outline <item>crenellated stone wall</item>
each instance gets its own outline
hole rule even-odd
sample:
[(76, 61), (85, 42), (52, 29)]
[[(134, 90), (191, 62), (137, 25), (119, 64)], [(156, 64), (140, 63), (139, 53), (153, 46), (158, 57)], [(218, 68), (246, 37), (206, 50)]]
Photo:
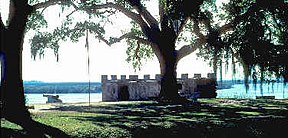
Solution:
[[(125, 75), (121, 75), (119, 80), (116, 75), (111, 75), (111, 79), (108, 79), (108, 75), (102, 75), (102, 101), (116, 101), (139, 100), (148, 100), (152, 98), (158, 97), (161, 87), (160, 83), (161, 79), (161, 74), (156, 74), (154, 79), (150, 79), (150, 75), (143, 75), (143, 79), (139, 79), (137, 75), (129, 75), (128, 79)], [(201, 77), (201, 74), (194, 74), (194, 78), (189, 78), (187, 74), (181, 74), (181, 78), (177, 78), (177, 83), (182, 87), (179, 87), (179, 94), (184, 97), (189, 98), (199, 97), (212, 98), (216, 98), (216, 77), (214, 73), (208, 73), (206, 78)]]

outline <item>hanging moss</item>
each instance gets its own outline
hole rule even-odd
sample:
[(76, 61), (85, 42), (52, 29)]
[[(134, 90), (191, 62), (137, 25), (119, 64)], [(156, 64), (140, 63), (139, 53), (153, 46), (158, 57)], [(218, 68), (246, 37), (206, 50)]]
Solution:
[[(208, 43), (211, 47), (207, 53), (213, 51), (213, 69), (216, 71), (217, 62), (220, 69), (222, 65), (220, 63), (215, 61), (216, 60), (220, 61), (224, 59), (226, 64), (225, 73), (227, 70), (227, 64), (229, 64), (227, 59), (232, 58), (232, 78), (236, 74), (235, 63), (240, 61), (243, 68), (244, 80), (247, 92), (249, 88), (249, 77), (258, 71), (260, 75), (259, 79), (262, 87), (264, 82), (269, 82), (270, 78), (275, 76), (278, 80), (281, 76), (285, 85), (288, 79), (287, 65), (288, 53), (287, 37), (288, 35), (288, 21), (286, 17), (288, 17), (288, 6), (287, 2), (285, 3), (274, 5), (264, 5), (255, 1), (247, 2), (249, 1), (242, 1), (234, 0), (224, 6), (224, 9), (228, 11), (229, 15), (225, 15), (232, 20), (236, 18), (238, 19), (234, 22), (233, 31), (223, 37), (223, 39), (218, 39), (222, 37), (217, 36), (214, 30), (208, 35)], [(255, 86), (257, 82), (257, 76), (252, 76)], [(236, 58), (239, 61), (235, 61)], [(252, 69), (254, 69), (252, 74)], [(264, 81), (268, 79), (269, 81)], [(256, 68), (259, 67), (259, 70)]]

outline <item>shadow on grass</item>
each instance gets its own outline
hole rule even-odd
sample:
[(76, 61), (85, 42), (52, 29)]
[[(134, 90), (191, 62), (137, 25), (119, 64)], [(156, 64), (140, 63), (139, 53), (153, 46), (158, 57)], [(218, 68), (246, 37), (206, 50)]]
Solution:
[[(18, 125), (15, 123), (10, 122), (4, 119), (2, 119), (0, 120), (6, 122), (4, 123), (9, 123), (12, 128), (7, 127), (9, 128), (2, 127), (2, 121), (1, 124), (1, 137), (4, 138), (22, 138), (41, 137), (66, 138), (70, 137), (69, 135), (57, 128), (44, 124), (38, 122), (33, 120), (28, 120), (27, 124), (25, 124), (26, 129), (23, 129), (23, 126)], [(27, 129), (28, 127), (29, 131)], [(13, 127), (14, 125), (14, 129)], [(16, 125), (16, 129), (15, 127)]]
[(61, 106), (52, 110), (71, 111), (82, 113), (90, 113), (82, 116), (62, 116), (82, 121), (88, 121), (98, 126), (109, 127), (115, 127), (127, 130), (132, 134), (132, 137), (169, 137), (173, 136), (188, 137), (192, 136), (197, 137), (276, 137), (285, 135), (288, 128), (288, 121), (287, 117), (288, 113), (287, 103), (278, 101), (242, 100), (233, 100), (227, 101), (220, 99), (213, 103), (205, 102), (195, 105), (189, 105), (185, 106), (181, 105), (161, 105), (154, 102), (147, 103), (127, 104), (120, 103), (116, 104), (99, 105), (91, 106)]
[(1, 137), (4, 138), (26, 138), (30, 137), (26, 134), (26, 131), (22, 130), (14, 129), (6, 128), (2, 128), (1, 126)]

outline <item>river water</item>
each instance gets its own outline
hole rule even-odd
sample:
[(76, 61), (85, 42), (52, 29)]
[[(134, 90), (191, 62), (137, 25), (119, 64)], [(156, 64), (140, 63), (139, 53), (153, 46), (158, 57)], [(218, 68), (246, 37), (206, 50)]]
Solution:
[[(59, 95), (59, 99), (61, 99), (63, 103), (74, 103), (83, 102), (87, 102), (89, 101), (89, 97), (88, 93), (70, 93), (66, 94), (56, 94)], [(27, 102), (28, 104), (41, 103), (46, 103), (47, 99), (47, 97), (43, 97), (43, 94), (25, 94), (28, 101)], [(90, 101), (93, 102), (98, 102), (102, 100), (102, 93), (91, 93), (90, 97)]]
[(246, 91), (246, 86), (245, 88), (244, 84), (239, 84), (233, 85), (231, 89), (227, 89), (217, 90), (217, 98), (237, 98), (241, 99), (250, 98), (255, 99), (257, 95), (258, 96), (275, 96), (275, 99), (287, 99), (288, 97), (288, 85), (287, 83), (285, 87), (283, 84), (284, 83), (274, 83), (273, 86), (271, 82), (268, 86), (268, 84), (263, 84), (262, 87), (262, 92), (260, 84), (257, 84), (255, 90), (255, 86), (252, 84), (249, 85), (249, 89), (250, 90)]
[[(255, 99), (257, 95), (258, 96), (275, 96), (276, 99), (288, 99), (288, 83), (285, 87), (282, 83), (274, 83), (274, 85), (263, 84), (262, 89), (262, 93), (261, 90), (260, 84), (257, 84), (255, 90), (253, 84), (249, 84), (249, 90), (247, 93), (245, 86), (242, 84), (237, 84), (232, 86), (232, 88), (228, 89), (217, 90), (217, 98), (238, 98), (242, 99), (249, 98)], [(67, 94), (57, 94), (61, 100), (65, 103), (70, 103), (87, 102), (89, 101), (89, 97), (88, 93), (69, 93)], [(46, 103), (47, 99), (47, 97), (43, 97), (43, 94), (25, 94), (27, 98), (27, 102), (28, 104), (41, 103)], [(100, 102), (102, 99), (102, 93), (92, 93), (90, 96), (91, 102)]]

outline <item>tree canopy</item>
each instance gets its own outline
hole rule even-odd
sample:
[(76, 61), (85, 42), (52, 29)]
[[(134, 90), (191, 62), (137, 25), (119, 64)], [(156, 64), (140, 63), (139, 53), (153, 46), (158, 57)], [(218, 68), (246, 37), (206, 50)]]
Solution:
[[(128, 56), (127, 60), (132, 62), (134, 67), (141, 67), (141, 59), (151, 57), (155, 53), (160, 65), (161, 75), (161, 87), (160, 96), (163, 100), (176, 101), (182, 100), (178, 92), (177, 85), (176, 72), (177, 64), (182, 58), (199, 49), (200, 53), (198, 55), (212, 61), (215, 73), (217, 70), (217, 66), (222, 66), (222, 60), (226, 59), (227, 64), (230, 58), (233, 66), (237, 61), (243, 65), (246, 84), (249, 76), (253, 69), (253, 74), (260, 76), (260, 81), (263, 82), (266, 77), (284, 78), (285, 84), (288, 80), (288, 63), (284, 61), (288, 59), (288, 50), (287, 46), (288, 36), (288, 4), (287, 0), (275, 0), (271, 1), (257, 0), (231, 0), (220, 9), (215, 4), (216, 0), (197, 0), (193, 1), (189, 0), (157, 0), (159, 14), (155, 15), (148, 11), (146, 5), (149, 0), (35, 0), (29, 0), (28, 5), (26, 0), (21, 1), (17, 0), (12, 0), (13, 4), (10, 4), (10, 14), (8, 26), (5, 26), (1, 17), (1, 51), (0, 51), (1, 63), (1, 103), (3, 102), (3, 112), (6, 119), (11, 120), (15, 122), (31, 132), (36, 132), (37, 136), (44, 136), (44, 132), (54, 132), (54, 136), (68, 137), (59, 130), (45, 126), (39, 127), (40, 125), (31, 119), (24, 103), (24, 97), (21, 66), (22, 66), (22, 55), (23, 35), (28, 15), (33, 11), (27, 24), (26, 31), (33, 30), (35, 34), (31, 41), (31, 52), (35, 59), (36, 55), (43, 56), (45, 48), (50, 48), (54, 49), (54, 53), (58, 57), (59, 42), (69, 40), (76, 42), (85, 35), (87, 39), (89, 34), (93, 34), (97, 39), (110, 45), (125, 39), (129, 47), (127, 51)], [(106, 36), (106, 32), (105, 25), (114, 21), (108, 18), (118, 13), (121, 13), (131, 19), (131, 29), (125, 31), (119, 36)], [(49, 25), (43, 15), (44, 11), (54, 5), (60, 5), (61, 11), (60, 16), (64, 15), (65, 19), (60, 26), (49, 32), (41, 30)], [(89, 49), (88, 42), (86, 38), (86, 45)], [(186, 44), (178, 41), (185, 40)]]
[[(127, 61), (132, 63), (134, 68), (140, 69), (142, 64), (143, 59), (148, 59), (154, 56), (151, 46), (151, 40), (149, 40), (145, 34), (143, 27), (147, 26), (151, 27), (154, 23), (155, 28), (164, 30), (166, 24), (169, 28), (177, 30), (176, 38), (180, 41), (185, 40), (194, 43), (192, 37), (185, 39), (179, 35), (184, 32), (191, 32), (192, 22), (187, 23), (187, 19), (195, 13), (200, 12), (200, 5), (204, 2), (200, 0), (195, 3), (189, 3), (189, 1), (165, 1), (161, 0), (152, 4), (158, 4), (159, 9), (152, 11), (147, 11), (145, 4), (151, 1), (139, 1), (139, 5), (134, 1), (117, 0), (115, 1), (101, 1), (97, 0), (83, 1), (68, 1), (64, 2), (60, 0), (43, 2), (33, 1), (30, 3), (38, 3), (33, 6), (36, 10), (30, 17), (27, 26), (28, 29), (36, 30), (36, 34), (31, 40), (31, 52), (34, 58), (38, 55), (41, 57), (44, 55), (44, 48), (50, 48), (54, 49), (56, 57), (58, 55), (59, 41), (65, 41), (69, 39), (74, 42), (80, 41), (78, 40), (85, 35), (86, 29), (98, 39), (108, 45), (111, 45), (122, 40), (125, 40), (129, 46), (127, 50)], [(54, 31), (46, 32), (41, 31), (40, 27), (47, 27), (47, 22), (42, 12), (50, 6), (54, 6), (56, 5), (60, 5), (62, 9), (62, 16), (64, 13), (64, 19), (62, 25), (56, 28)], [(113, 22), (109, 17), (119, 14), (120, 12), (131, 19), (131, 29), (123, 31), (122, 35), (116, 37), (110, 34), (107, 37), (105, 26), (108, 24)], [(185, 45), (179, 52), (181, 58), (195, 51), (197, 47), (192, 47), (192, 45)], [(85, 20), (77, 19), (79, 15), (83, 16)], [(184, 29), (182, 28), (189, 23), (190, 28)], [(151, 14), (158, 10), (159, 14), (153, 15)], [(180, 6), (182, 5), (192, 6), (191, 8)], [(201, 16), (194, 14), (195, 18)], [(209, 4), (214, 2), (209, 0)]]
[[(210, 61), (214, 68), (215, 72), (225, 64), (228, 66), (231, 60), (232, 70), (236, 74), (236, 63), (240, 63), (243, 67), (246, 80), (247, 83), (248, 76), (255, 72), (262, 82), (267, 77), (273, 77), (278, 78), (283, 77), (285, 82), (287, 82), (287, 63), (283, 60), (287, 59), (287, 1), (283, 0), (278, 0), (271, 2), (266, 2), (259, 0), (249, 1), (231, 0), (220, 7), (216, 6), (216, 0), (198, 0), (196, 1), (182, 0), (173, 1), (169, 0), (160, 0), (154, 3), (158, 5), (158, 9), (154, 11), (148, 11), (147, 4), (153, 1), (145, 0), (112, 0), (108, 1), (98, 0), (50, 0), (46, 1), (36, 0), (29, 0), (35, 10), (29, 18), (27, 25), (28, 30), (35, 30), (35, 35), (31, 40), (31, 52), (34, 58), (38, 55), (43, 56), (45, 47), (54, 49), (55, 55), (58, 56), (59, 42), (69, 40), (75, 42), (79, 41), (80, 38), (88, 35), (87, 31), (101, 41), (109, 45), (125, 40), (129, 46), (127, 50), (127, 61), (132, 63), (133, 67), (140, 69), (143, 59), (152, 58), (157, 53), (153, 45), (155, 44), (153, 39), (161, 39), (152, 35), (150, 30), (169, 31), (175, 32), (167, 39), (173, 39), (177, 49), (177, 62), (187, 55), (199, 49), (198, 57), (199, 56)], [(110, 18), (121, 13), (131, 19), (131, 30), (123, 30), (122, 36), (115, 36), (106, 33), (106, 28), (107, 24), (113, 24), (114, 20)], [(63, 17), (62, 25), (49, 32), (42, 31), (47, 25), (43, 12), (50, 7), (57, 5), (62, 9), (58, 15)], [(76, 18), (81, 15), (82, 19)], [(219, 69), (221, 74), (222, 69)]]
[[(206, 58), (214, 60), (214, 65), (222, 66), (220, 59), (217, 62), (217, 58), (222, 57), (227, 61), (232, 58), (232, 64), (239, 62), (243, 66), (246, 85), (248, 82), (248, 76), (255, 75), (253, 78), (255, 83), (257, 78), (260, 78), (261, 83), (265, 80), (269, 80), (272, 78), (278, 79), (282, 77), (285, 83), (287, 82), (288, 64), (284, 59), (288, 59), (288, 47), (287, 43), (288, 29), (288, 5), (287, 1), (279, 0), (266, 2), (260, 0), (252, 1), (231, 0), (231, 1), (223, 6), (224, 14), (220, 15), (221, 19), (231, 23), (232, 31), (227, 32), (225, 35), (219, 35), (219, 31), (211, 31), (210, 34), (212, 41), (208, 40), (208, 43), (211, 47), (202, 51), (202, 53)], [(236, 72), (234, 64), (234, 73)], [(212, 52), (214, 54), (208, 54)]]

